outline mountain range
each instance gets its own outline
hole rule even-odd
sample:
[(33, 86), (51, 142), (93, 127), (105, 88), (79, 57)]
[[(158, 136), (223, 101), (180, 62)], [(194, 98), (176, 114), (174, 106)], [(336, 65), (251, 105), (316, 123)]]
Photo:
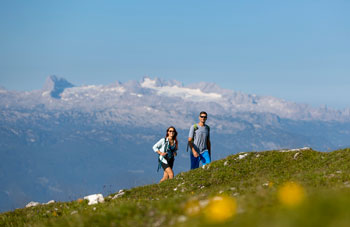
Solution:
[(106, 194), (124, 188), (156, 182), (161, 178), (161, 172), (157, 173), (157, 158), (152, 149), (153, 144), (165, 135), (166, 128), (171, 125), (175, 126), (179, 133), (180, 151), (175, 163), (175, 174), (189, 169), (189, 158), (186, 152), (186, 141), (189, 127), (198, 121), (198, 113), (203, 110), (208, 113), (208, 125), (210, 126), (214, 160), (225, 157), (230, 154), (249, 151), (274, 150), (307, 146), (324, 152), (350, 146), (350, 109), (336, 110), (325, 107), (315, 108), (308, 105), (295, 103), (272, 97), (252, 95), (222, 88), (214, 83), (203, 82), (185, 86), (179, 81), (145, 77), (139, 81), (118, 82), (108, 85), (88, 85), (76, 86), (64, 79), (56, 76), (49, 76), (41, 90), (23, 92), (6, 90), (0, 87), (0, 182), (0, 211), (22, 207), (30, 201), (68, 200), (99, 192)]

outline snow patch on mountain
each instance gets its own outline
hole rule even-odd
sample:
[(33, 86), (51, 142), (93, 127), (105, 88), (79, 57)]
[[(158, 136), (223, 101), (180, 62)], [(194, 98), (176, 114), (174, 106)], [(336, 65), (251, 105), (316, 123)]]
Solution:
[(61, 94), (61, 100), (66, 102), (70, 101), (88, 99), (92, 99), (111, 96), (116, 95), (120, 95), (126, 92), (125, 88), (121, 86), (114, 86), (92, 85), (86, 85), (88, 86), (74, 87), (65, 89)]
[(131, 95), (136, 96), (140, 98), (144, 96), (141, 94), (134, 93), (130, 93)]
[(222, 99), (222, 95), (217, 93), (206, 93), (199, 89), (195, 89), (191, 88), (181, 87), (177, 85), (169, 86), (170, 85), (162, 86), (158, 86), (157, 84), (157, 80), (153, 80), (149, 78), (144, 78), (144, 81), (141, 83), (141, 87), (146, 88), (148, 88), (156, 91), (158, 95), (163, 95), (180, 97), (184, 99), (190, 99), (193, 101), (218, 101)]
[(7, 91), (4, 87), (0, 86), (0, 94), (8, 93), (7, 92)]

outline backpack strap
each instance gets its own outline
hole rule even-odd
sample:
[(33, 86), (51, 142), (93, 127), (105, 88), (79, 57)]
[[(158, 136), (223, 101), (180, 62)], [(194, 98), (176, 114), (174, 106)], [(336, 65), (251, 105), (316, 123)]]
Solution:
[[(195, 135), (196, 130), (198, 130), (198, 125), (196, 123), (193, 125), (194, 131), (193, 136), (193, 140), (192, 143), (194, 141)], [(189, 141), (187, 144), (187, 148), (186, 151), (188, 152), (189, 145)]]
[[(196, 124), (194, 124), (194, 134), (193, 141), (194, 139), (196, 130), (198, 130), (198, 125)], [(206, 124), (204, 125), (205, 127), (208, 131), (208, 137), (210, 132), (210, 127)]]

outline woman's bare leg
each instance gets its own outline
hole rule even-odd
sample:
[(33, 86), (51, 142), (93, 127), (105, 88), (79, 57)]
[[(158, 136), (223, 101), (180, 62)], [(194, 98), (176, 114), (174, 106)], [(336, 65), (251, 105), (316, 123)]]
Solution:
[(169, 166), (164, 172), (163, 177), (160, 181), (159, 183), (163, 182), (163, 181), (168, 179), (169, 177), (168, 172), (167, 174), (166, 170), (169, 169)]
[(169, 179), (173, 179), (174, 175), (173, 170), (169, 167), (167, 168), (166, 168), (164, 172), (168, 172), (167, 173)]

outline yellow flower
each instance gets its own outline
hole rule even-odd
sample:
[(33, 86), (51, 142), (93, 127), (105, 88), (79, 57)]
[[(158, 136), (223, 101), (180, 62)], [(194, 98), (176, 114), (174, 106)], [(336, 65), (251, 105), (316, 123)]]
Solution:
[(204, 215), (209, 222), (219, 223), (217, 222), (224, 222), (231, 218), (236, 214), (237, 208), (237, 204), (235, 199), (231, 197), (227, 196), (216, 196), (210, 200), (208, 205), (207, 206), (204, 211)]
[(279, 188), (278, 193), (278, 197), (281, 203), (287, 206), (291, 206), (290, 207), (299, 205), (304, 199), (305, 197), (305, 193), (304, 189), (300, 184), (293, 182), (289, 182), (285, 183)]
[(56, 217), (57, 215), (56, 211), (53, 211), (52, 215)]
[(200, 205), (198, 200), (197, 199), (193, 199), (193, 200), (188, 201), (185, 206), (185, 213), (189, 216), (195, 216), (199, 214), (200, 212)]

